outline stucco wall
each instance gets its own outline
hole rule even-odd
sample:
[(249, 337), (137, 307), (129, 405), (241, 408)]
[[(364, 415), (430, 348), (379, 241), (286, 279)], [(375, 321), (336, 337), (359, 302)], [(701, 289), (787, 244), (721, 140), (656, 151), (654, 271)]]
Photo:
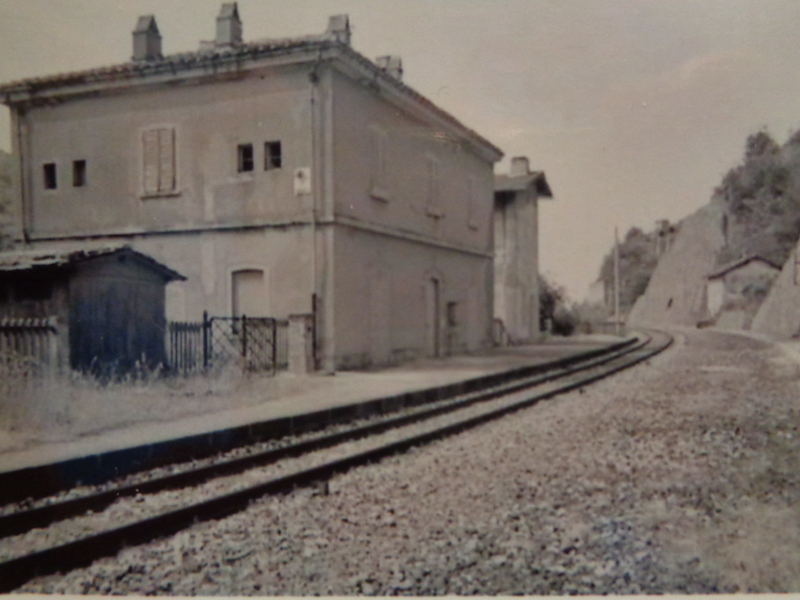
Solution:
[(514, 201), (497, 203), (494, 215), (495, 258), (494, 262), (495, 274), (494, 316), (503, 322), (504, 328), (512, 342), (528, 342), (536, 340), (539, 336), (538, 257), (538, 203), (535, 192), (529, 190), (515, 194)]
[[(312, 251), (310, 226), (284, 229), (216, 231), (178, 235), (146, 236), (122, 240), (130, 244), (136, 250), (151, 257), (186, 277), (187, 281), (168, 283), (166, 290), (166, 312), (168, 320), (199, 321), (205, 309), (212, 315), (231, 315), (231, 274), (238, 269), (259, 269), (264, 271), (266, 294), (263, 313), (250, 316), (271, 316), (283, 318), (293, 313), (311, 312), (312, 276)], [(35, 247), (44, 248), (56, 248), (63, 244), (39, 242)], [(98, 240), (95, 245), (102, 246), (104, 242)]]
[[(311, 165), (311, 126), (309, 85), (306, 67), (277, 67), (232, 75), (212, 77), (190, 84), (157, 84), (124, 94), (86, 97), (56, 105), (32, 108), (23, 119), (24, 146), (31, 149), (25, 159), (28, 185), (33, 201), (29, 211), (31, 233), (36, 236), (124, 231), (154, 231), (208, 224), (237, 224), (262, 219), (292, 221), (310, 213), (311, 197), (293, 195), (293, 169)], [(143, 132), (154, 127), (175, 128), (177, 189), (174, 194), (157, 198), (144, 198), (143, 155)], [(269, 141), (282, 141), (283, 167), (265, 172), (263, 164), (263, 144)], [(237, 173), (237, 144), (253, 143), (256, 165), (252, 173)], [(86, 159), (86, 186), (72, 187), (72, 161)], [(59, 186), (54, 190), (44, 189), (43, 164), (56, 163)]]
[[(492, 278), (491, 259), (478, 257), (363, 231), (345, 226), (337, 226), (335, 233), (335, 326), (337, 366), (342, 368), (395, 363), (409, 358), (433, 355), (432, 339), (435, 328), (431, 279), (439, 281), (438, 323), (441, 356), (490, 346)], [(455, 325), (448, 324), (447, 304), (455, 302)]]
[[(371, 91), (339, 74), (334, 74), (333, 88), (335, 212), (338, 217), (414, 233), (490, 253), (492, 243), (491, 214), (493, 203), (493, 166), (490, 161), (480, 158), (463, 143), (458, 143), (447, 133), (419, 121)], [(384, 181), (376, 183), (376, 170), (380, 170), (376, 149), (376, 136), (384, 136)], [(431, 206), (429, 164), (435, 161), (438, 172), (435, 206)]]

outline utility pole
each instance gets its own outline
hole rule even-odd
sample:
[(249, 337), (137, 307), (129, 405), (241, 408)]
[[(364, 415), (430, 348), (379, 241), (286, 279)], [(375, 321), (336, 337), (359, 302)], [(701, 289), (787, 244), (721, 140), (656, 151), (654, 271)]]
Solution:
[(619, 253), (618, 230), (616, 225), (615, 227), (614, 240), (614, 251), (613, 255), (614, 259), (614, 308), (615, 330), (615, 335), (620, 337), (620, 312), (619, 267)]

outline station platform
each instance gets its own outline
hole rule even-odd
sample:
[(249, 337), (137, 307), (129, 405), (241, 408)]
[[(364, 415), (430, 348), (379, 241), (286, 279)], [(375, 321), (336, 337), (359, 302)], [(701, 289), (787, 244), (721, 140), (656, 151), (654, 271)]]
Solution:
[(481, 353), (437, 359), (425, 359), (378, 371), (343, 371), (332, 375), (316, 374), (299, 376), (280, 372), (266, 383), (272, 391), (264, 391), (264, 401), (253, 405), (188, 416), (161, 422), (141, 422), (65, 441), (39, 443), (22, 449), (0, 450), (0, 488), (4, 480), (15, 474), (49, 478), (69, 472), (71, 478), (87, 483), (134, 470), (167, 461), (158, 457), (169, 454), (196, 457), (198, 446), (235, 446), (250, 438), (274, 437), (282, 430), (296, 431), (312, 428), (315, 422), (370, 415), (364, 408), (370, 406), (385, 409), (392, 402), (420, 394), (432, 398), (474, 389), (520, 369), (549, 363), (624, 343), (625, 338), (603, 335), (550, 337), (537, 345), (494, 348)]

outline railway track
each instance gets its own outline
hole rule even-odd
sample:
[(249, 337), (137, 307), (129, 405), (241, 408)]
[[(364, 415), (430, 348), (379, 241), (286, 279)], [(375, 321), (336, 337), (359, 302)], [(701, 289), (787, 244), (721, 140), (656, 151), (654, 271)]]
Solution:
[(250, 501), (269, 494), (286, 493), (296, 487), (326, 481), (334, 474), (470, 428), (553, 396), (588, 385), (645, 360), (667, 348), (673, 339), (662, 331), (639, 334), (634, 342), (607, 354), (592, 356), (487, 388), (368, 421), (319, 433), (276, 448), (257, 451), (114, 488), (88, 492), (82, 496), (9, 511), (0, 518), (0, 592), (12, 591), (33, 577), (85, 566), (100, 557), (112, 555), (125, 546), (139, 544), (174, 533), (199, 521), (223, 517), (246, 508)]

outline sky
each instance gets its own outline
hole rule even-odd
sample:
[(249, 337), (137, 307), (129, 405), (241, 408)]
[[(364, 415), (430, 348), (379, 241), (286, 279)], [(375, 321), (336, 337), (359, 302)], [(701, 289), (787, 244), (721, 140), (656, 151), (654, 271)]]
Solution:
[[(705, 204), (725, 173), (742, 160), (746, 136), (764, 128), (781, 144), (800, 124), (800, 2), (790, 0), (333, 0), (238, 0), (245, 41), (323, 32), (329, 15), (348, 13), (353, 31), (353, 48), (369, 58), (389, 54), (402, 56), (406, 83), (502, 149), (506, 155), (495, 172), (507, 172), (510, 156), (529, 156), (532, 169), (544, 171), (555, 198), (540, 202), (540, 270), (566, 289), (571, 299), (582, 300), (613, 243), (615, 226), (622, 236), (633, 225), (649, 231), (659, 219), (679, 220)], [(164, 54), (196, 50), (200, 40), (213, 39), (220, 0), (0, 0), (0, 82), (127, 62), (131, 53), (131, 33), (139, 14), (155, 14), (162, 37)], [(10, 150), (8, 113), (0, 106), (0, 149)]]

